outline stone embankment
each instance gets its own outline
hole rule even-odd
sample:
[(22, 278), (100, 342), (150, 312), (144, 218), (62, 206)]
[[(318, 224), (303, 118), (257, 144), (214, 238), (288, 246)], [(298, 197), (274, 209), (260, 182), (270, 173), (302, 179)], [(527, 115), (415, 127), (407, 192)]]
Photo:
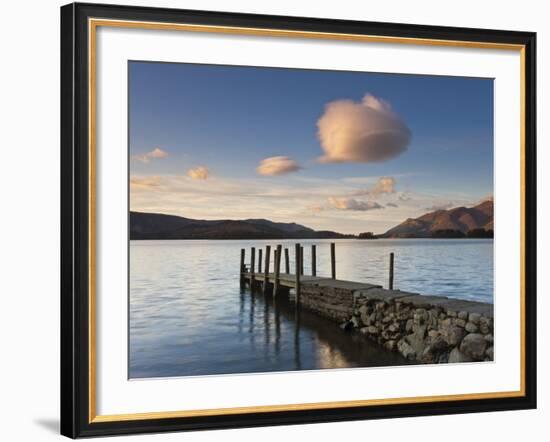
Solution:
[(378, 286), (346, 281), (324, 280), (309, 283), (304, 281), (299, 304), (326, 317), (342, 322), (342, 327), (347, 330), (356, 330), (387, 349), (401, 353), (405, 358), (422, 363), (448, 363), (482, 361), (490, 361), (494, 359), (493, 341), (493, 304), (453, 299), (437, 296), (428, 296), (396, 290), (387, 290)]

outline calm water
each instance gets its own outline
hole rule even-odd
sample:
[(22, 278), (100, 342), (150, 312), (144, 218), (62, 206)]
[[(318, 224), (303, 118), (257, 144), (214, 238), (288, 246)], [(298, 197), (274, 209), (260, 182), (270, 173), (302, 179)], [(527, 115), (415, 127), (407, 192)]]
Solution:
[[(241, 248), (247, 248), (247, 263), (250, 248), (279, 243), (293, 251), (293, 241), (132, 241), (130, 245), (130, 378), (300, 370), (406, 364), (399, 355), (383, 351), (359, 335), (345, 333), (334, 323), (303, 310), (297, 318), (292, 304), (283, 299), (276, 302), (259, 294), (241, 293), (239, 289), (239, 261)], [(337, 240), (336, 263), (337, 278), (375, 283), (387, 286), (388, 260), (390, 251), (395, 253), (395, 287), (404, 290), (488, 302), (493, 302), (493, 241), (484, 239), (436, 240), (409, 239), (405, 240)], [(305, 274), (310, 270), (310, 244), (317, 244), (317, 275), (330, 275), (329, 240), (303, 240), (305, 259)]]

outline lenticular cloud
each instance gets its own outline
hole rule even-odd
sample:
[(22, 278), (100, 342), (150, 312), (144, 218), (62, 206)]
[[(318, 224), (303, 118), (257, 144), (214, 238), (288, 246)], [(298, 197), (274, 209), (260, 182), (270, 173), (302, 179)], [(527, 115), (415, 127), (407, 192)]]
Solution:
[(351, 100), (340, 100), (331, 102), (326, 105), (324, 113), (317, 122), (318, 130), (318, 136), (325, 154), (320, 158), (320, 162), (359, 162), (364, 163), (386, 161), (399, 155), (406, 150), (411, 138), (411, 131), (399, 116), (395, 114), (388, 103), (367, 93), (361, 102), (355, 102)]

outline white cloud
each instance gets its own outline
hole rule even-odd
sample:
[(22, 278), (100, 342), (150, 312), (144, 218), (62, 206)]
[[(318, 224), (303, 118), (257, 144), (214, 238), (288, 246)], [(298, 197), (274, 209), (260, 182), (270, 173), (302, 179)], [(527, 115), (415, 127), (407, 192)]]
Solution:
[(390, 202), (388, 203), (386, 203), (386, 207), (398, 208), (399, 206), (397, 204)]
[(286, 174), (297, 171), (301, 168), (297, 162), (285, 156), (277, 156), (273, 157), (270, 157), (262, 160), (256, 170), (260, 175), (273, 176), (281, 175)]
[(157, 147), (151, 151), (143, 154), (135, 155), (133, 158), (143, 163), (148, 163), (153, 159), (160, 159), (164, 158), (168, 156), (168, 153), (162, 149)]
[(385, 161), (397, 156), (405, 151), (410, 141), (411, 133), (406, 124), (393, 111), (386, 101), (367, 94), (360, 103), (349, 100), (340, 100), (331, 102), (326, 105), (324, 113), (317, 122), (318, 134), (324, 154), (320, 159), (321, 162), (360, 162), (364, 163)]
[(195, 180), (204, 180), (208, 179), (209, 175), (209, 170), (207, 167), (203, 166), (198, 166), (200, 167), (193, 168), (188, 170), (187, 175), (191, 178)]
[(342, 210), (364, 211), (384, 208), (376, 202), (359, 200), (353, 198), (343, 197), (329, 197), (328, 200), (331, 206), (337, 209)]

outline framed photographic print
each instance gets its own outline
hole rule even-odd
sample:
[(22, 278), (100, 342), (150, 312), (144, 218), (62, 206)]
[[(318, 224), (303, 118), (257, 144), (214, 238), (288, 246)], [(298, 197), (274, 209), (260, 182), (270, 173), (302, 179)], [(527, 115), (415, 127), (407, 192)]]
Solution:
[(70, 437), (321, 422), (534, 408), (536, 404), (536, 318), (535, 33), (89, 4), (71, 4), (61, 8), (61, 230), (61, 432)]

